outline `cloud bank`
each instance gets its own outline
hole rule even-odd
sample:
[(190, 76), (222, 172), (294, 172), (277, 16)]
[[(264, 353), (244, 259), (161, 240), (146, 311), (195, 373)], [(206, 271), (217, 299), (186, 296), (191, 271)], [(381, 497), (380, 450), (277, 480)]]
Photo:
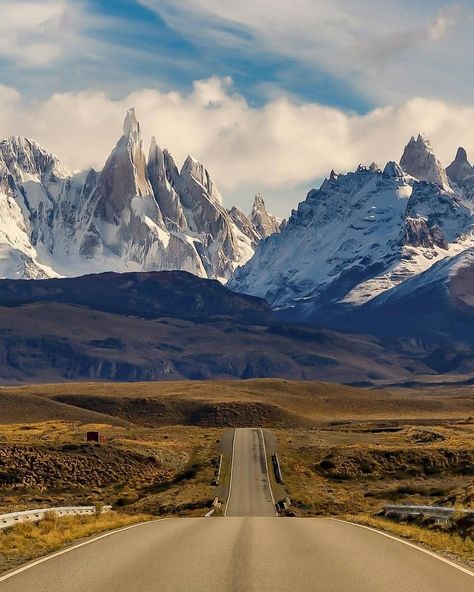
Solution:
[(56, 154), (65, 165), (73, 169), (82, 169), (91, 165), (100, 169), (121, 133), (121, 126), (127, 107), (134, 106), (141, 121), (146, 150), (151, 136), (155, 135), (159, 144), (169, 149), (180, 164), (189, 152), (206, 165), (224, 193), (245, 207), (256, 190), (266, 193), (272, 209), (285, 216), (317, 179), (327, 176), (332, 168), (343, 172), (354, 169), (359, 163), (368, 164), (375, 160), (381, 167), (389, 160), (398, 160), (405, 144), (412, 135), (423, 132), (430, 138), (437, 153), (446, 166), (452, 160), (459, 144), (474, 149), (474, 105), (462, 105), (420, 98), (411, 99), (399, 106), (378, 108), (364, 115), (349, 113), (312, 102), (301, 103), (287, 98), (275, 98), (258, 109), (249, 104), (244, 97), (235, 92), (230, 79), (212, 78), (195, 82), (192, 92), (187, 94), (143, 89), (116, 100), (102, 92), (90, 91), (56, 94), (40, 102), (25, 102), (16, 90), (8, 87), (0, 87), (0, 136), (21, 135), (32, 137)]
[(24, 0), (20, 2), (16, 0), (2, 0), (0, 7), (0, 57), (13, 62), (19, 67), (31, 67), (42, 68), (63, 57), (80, 47), (82, 31), (86, 20), (82, 2), (69, 0)]

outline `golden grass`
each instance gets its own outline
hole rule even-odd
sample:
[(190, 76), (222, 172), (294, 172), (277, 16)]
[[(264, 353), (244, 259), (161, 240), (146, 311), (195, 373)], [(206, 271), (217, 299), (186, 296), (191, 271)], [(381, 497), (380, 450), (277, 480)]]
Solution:
[[(435, 389), (403, 390), (380, 390), (357, 388), (336, 384), (278, 379), (260, 379), (235, 381), (175, 381), (131, 383), (105, 383), (93, 382), (30, 385), (0, 388), (0, 403), (4, 397), (4, 423), (10, 423), (9, 415), (14, 416), (16, 407), (21, 404), (24, 418), (29, 415), (32, 421), (48, 418), (38, 416), (38, 401), (45, 400), (45, 405), (60, 405), (52, 400), (61, 395), (85, 396), (153, 398), (172, 401), (185, 400), (208, 402), (257, 402), (270, 404), (292, 414), (313, 421), (333, 419), (442, 418), (466, 418), (474, 416), (474, 391), (466, 391), (461, 394), (454, 391), (447, 394)], [(61, 413), (84, 413), (84, 420), (90, 422), (92, 412), (65, 404), (61, 404)], [(113, 419), (109, 416), (103, 415), (104, 423)], [(100, 415), (94, 412), (100, 422)]]
[(97, 516), (90, 516), (58, 517), (51, 513), (38, 523), (27, 522), (19, 524), (11, 528), (0, 531), (0, 571), (4, 571), (24, 562), (53, 552), (77, 540), (106, 531), (149, 520), (150, 516), (144, 514), (128, 515), (111, 511)]
[(420, 526), (393, 522), (389, 520), (364, 514), (353, 515), (349, 514), (342, 517), (348, 521), (372, 527), (389, 532), (416, 543), (424, 545), (436, 552), (447, 553), (452, 554), (465, 560), (472, 562), (474, 561), (474, 540), (471, 538), (463, 538), (457, 534), (439, 531), (429, 530)]

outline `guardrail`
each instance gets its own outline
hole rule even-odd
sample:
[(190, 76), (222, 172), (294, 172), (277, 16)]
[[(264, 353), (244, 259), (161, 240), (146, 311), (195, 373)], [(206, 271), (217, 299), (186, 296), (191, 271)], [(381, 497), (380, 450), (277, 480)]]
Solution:
[(272, 463), (274, 471), (275, 476), (277, 483), (283, 484), (284, 483), (280, 465), (278, 457), (279, 456), (275, 453), (272, 457)]
[(414, 518), (424, 516), (434, 517), (440, 521), (449, 521), (456, 515), (474, 515), (474, 510), (462, 509), (449, 507), (427, 506), (392, 505), (388, 505), (383, 507), (383, 514), (388, 517), (399, 517)]
[[(97, 508), (94, 506), (79, 506), (75, 507), (69, 507), (47, 508), (23, 511), (0, 515), (0, 529), (7, 528), (23, 522), (37, 522), (43, 519), (48, 513), (52, 513), (60, 517), (80, 515), (93, 515), (97, 513)], [(111, 510), (112, 506), (102, 506), (100, 513), (104, 513)]]
[(215, 480), (214, 481), (214, 485), (217, 486), (219, 485), (221, 476), (223, 459), (223, 455), (221, 454), (219, 457), (219, 461), (217, 475)]

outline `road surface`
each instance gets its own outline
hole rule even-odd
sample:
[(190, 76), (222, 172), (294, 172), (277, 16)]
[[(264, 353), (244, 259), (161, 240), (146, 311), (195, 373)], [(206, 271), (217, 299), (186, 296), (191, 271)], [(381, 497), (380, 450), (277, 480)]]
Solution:
[(229, 496), (229, 500), (225, 512), (225, 516), (276, 516), (275, 509), (269, 483), (263, 433), (261, 429), (255, 428), (241, 428), (235, 430), (234, 436), (232, 470)]
[[(474, 572), (466, 573), (424, 552), (385, 535), (362, 527), (329, 519), (275, 518), (269, 493), (267, 469), (263, 452), (263, 442), (260, 430), (238, 430), (235, 435), (232, 486), (226, 517), (166, 519), (128, 528), (96, 539), (13, 574), (0, 577), (0, 592), (291, 592), (472, 592), (474, 588)], [(249, 516), (234, 516), (248, 511)]]
[(394, 540), (356, 526), (327, 519), (236, 517), (232, 518), (183, 518), (151, 523), (115, 534), (54, 558), (0, 583), (0, 592), (271, 592), (472, 592), (474, 588), (473, 578), (434, 558)]

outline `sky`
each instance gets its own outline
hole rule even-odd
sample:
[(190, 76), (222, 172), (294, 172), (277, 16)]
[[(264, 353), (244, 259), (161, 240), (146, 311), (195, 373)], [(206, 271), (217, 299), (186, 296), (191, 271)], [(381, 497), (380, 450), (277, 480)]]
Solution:
[(23, 134), (39, 141), (70, 169), (101, 168), (119, 136), (127, 108), (134, 106), (142, 126), (145, 151), (152, 135), (181, 163), (189, 153), (204, 163), (221, 189), (226, 206), (236, 205), (248, 211), (255, 193), (262, 192), (271, 211), (285, 217), (332, 169), (344, 172), (375, 161), (382, 167), (389, 160), (398, 160), (410, 136), (425, 132), (443, 163), (449, 165), (458, 146), (474, 150), (474, 84), (472, 76), (474, 6), (471, 0), (450, 1), (376, 0), (165, 0), (0, 0), (0, 137)]

